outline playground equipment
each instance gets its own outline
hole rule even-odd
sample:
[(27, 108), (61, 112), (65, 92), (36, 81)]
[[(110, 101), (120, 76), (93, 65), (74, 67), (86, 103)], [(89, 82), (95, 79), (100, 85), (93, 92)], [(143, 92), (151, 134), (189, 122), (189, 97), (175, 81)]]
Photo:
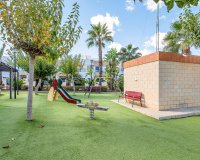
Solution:
[(108, 111), (109, 108), (107, 107), (98, 106), (98, 104), (93, 102), (88, 102), (85, 104), (77, 104), (78, 107), (84, 108), (89, 110), (90, 114), (90, 119), (93, 120), (94, 118), (94, 110), (104, 111)]
[(59, 78), (57, 82), (56, 78), (55, 80), (53, 80), (51, 87), (48, 94), (48, 100), (50, 101), (54, 101), (58, 99), (57, 91), (60, 95), (61, 95), (63, 99), (69, 103), (76, 104), (81, 103), (81, 100), (73, 98), (69, 95), (65, 89), (61, 86), (62, 84), (62, 80), (60, 79)]

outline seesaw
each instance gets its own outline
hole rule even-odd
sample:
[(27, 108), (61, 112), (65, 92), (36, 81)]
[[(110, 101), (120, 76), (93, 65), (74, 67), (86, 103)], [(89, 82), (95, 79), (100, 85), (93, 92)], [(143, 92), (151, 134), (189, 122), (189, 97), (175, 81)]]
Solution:
[(109, 107), (98, 106), (98, 104), (93, 102), (88, 102), (85, 104), (77, 104), (78, 107), (84, 108), (89, 110), (90, 114), (90, 119), (93, 120), (94, 118), (94, 112), (95, 110), (104, 111), (108, 111)]

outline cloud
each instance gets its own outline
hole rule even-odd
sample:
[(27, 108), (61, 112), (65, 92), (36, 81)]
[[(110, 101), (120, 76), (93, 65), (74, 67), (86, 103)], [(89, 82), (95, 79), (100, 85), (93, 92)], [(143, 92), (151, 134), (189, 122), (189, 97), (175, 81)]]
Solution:
[(108, 30), (112, 32), (112, 36), (114, 36), (115, 32), (114, 28), (117, 27), (119, 27), (120, 23), (119, 18), (116, 16), (112, 16), (108, 13), (107, 12), (105, 16), (103, 15), (99, 15), (91, 17), (90, 22), (91, 20), (91, 24), (97, 25), (98, 23), (105, 24), (107, 25), (108, 29)]
[(179, 17), (175, 17), (177, 18), (173, 18), (171, 21), (171, 23), (175, 23), (174, 22), (179, 20)]
[(134, 10), (135, 9), (134, 5), (134, 1), (132, 0), (126, 0), (126, 11), (130, 11), (130, 12)]
[(165, 17), (167, 16), (163, 15), (159, 17), (159, 20), (163, 20), (167, 18)]
[(145, 49), (139, 50), (137, 51), (139, 52), (143, 55), (141, 56), (144, 56), (152, 53), (155, 52), (149, 49), (143, 48)]
[[(156, 48), (156, 33), (148, 39), (144, 44), (145, 48), (150, 48), (151, 47)], [(167, 33), (163, 32), (159, 32), (159, 46), (161, 50), (164, 46), (163, 41), (163, 40), (165, 36)]]
[(119, 52), (122, 47), (123, 46), (119, 43), (117, 42), (113, 42), (107, 47), (111, 49), (113, 48), (117, 50)]
[[(147, 0), (145, 4), (144, 2), (145, 7), (146, 5), (146, 9), (152, 12), (156, 11), (157, 9), (157, 4), (152, 0)], [(159, 3), (159, 7), (161, 8), (165, 5), (164, 4), (161, 0)]]
[[(139, 50), (140, 54), (141, 52), (143, 56), (146, 55), (150, 54), (156, 51), (156, 32), (154, 35), (150, 36), (147, 40), (146, 42), (145, 40), (143, 47), (144, 45), (143, 49)], [(164, 42), (163, 40), (165, 36), (167, 33), (163, 32), (160, 32), (159, 35), (159, 48), (160, 52), (162, 50), (164, 46)]]

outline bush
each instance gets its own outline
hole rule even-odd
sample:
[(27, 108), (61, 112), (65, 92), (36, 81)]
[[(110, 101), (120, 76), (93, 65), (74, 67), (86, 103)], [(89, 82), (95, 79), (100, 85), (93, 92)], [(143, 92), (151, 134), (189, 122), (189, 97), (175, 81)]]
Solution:
[[(17, 86), (20, 91), (23, 87), (25, 83), (24, 80), (16, 77), (16, 86), (16, 88)], [(12, 87), (14, 87), (15, 86), (15, 82), (13, 78), (12, 83)], [(8, 81), (11, 81), (9, 80), (11, 79), (7, 78)]]
[[(77, 92), (78, 91), (85, 91), (86, 88), (88, 91), (89, 87), (81, 86), (75, 86)], [(92, 92), (99, 92), (100, 91), (100, 87), (99, 86), (95, 86), (92, 88)], [(68, 91), (73, 91), (73, 87), (71, 86), (64, 86), (63, 88), (67, 90)], [(108, 90), (107, 86), (102, 86), (101, 89), (102, 92), (107, 92)]]
[(28, 90), (28, 86), (27, 85), (23, 85), (21, 88), (21, 90)]
[(123, 75), (119, 77), (118, 80), (119, 87), (121, 91), (124, 91), (124, 76)]
[(74, 76), (74, 82), (76, 86), (81, 86), (85, 84), (85, 79), (83, 78), (82, 77), (80, 74), (78, 74)]

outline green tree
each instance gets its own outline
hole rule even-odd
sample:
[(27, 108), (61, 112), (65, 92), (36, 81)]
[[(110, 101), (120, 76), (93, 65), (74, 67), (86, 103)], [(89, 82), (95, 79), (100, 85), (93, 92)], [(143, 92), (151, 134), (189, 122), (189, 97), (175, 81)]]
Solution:
[(191, 54), (191, 53), (190, 49), (192, 44), (189, 40), (185, 35), (182, 29), (182, 23), (179, 21), (175, 21), (177, 22), (173, 22), (171, 26), (171, 31), (165, 36), (163, 40), (165, 45), (164, 47), (164, 51), (173, 52), (179, 52), (181, 49), (181, 53), (184, 54)]
[(190, 48), (193, 47), (199, 48), (200, 46), (200, 13), (194, 14), (192, 13), (190, 9), (186, 8), (184, 8), (184, 10), (182, 14), (180, 15), (179, 20), (178, 20), (171, 24), (171, 31), (165, 36), (164, 41), (165, 46), (164, 49), (166, 51), (173, 52), (177, 52), (181, 51), (182, 54), (190, 55), (191, 53)]
[(119, 61), (123, 63), (123, 62), (138, 58), (142, 56), (142, 55), (139, 51), (138, 53), (139, 48), (137, 47), (133, 47), (132, 43), (131, 45), (130, 43), (128, 46), (121, 48), (120, 52), (118, 53), (119, 59)]
[(104, 48), (106, 43), (111, 42), (113, 41), (112, 34), (108, 29), (109, 28), (105, 25), (107, 24), (100, 24), (100, 23), (96, 25), (91, 25), (91, 30), (88, 31), (89, 38), (86, 40), (88, 47), (90, 47), (97, 46), (98, 48), (99, 64), (99, 80), (100, 78), (99, 85), (101, 86), (102, 68), (103, 63), (102, 56), (102, 48)]
[[(23, 79), (17, 78), (16, 79), (16, 86), (17, 86), (19, 90), (23, 88), (21, 87), (23, 87), (25, 83)], [(12, 81), (12, 85), (14, 88), (15, 84), (15, 81), (13, 79)], [(10, 78), (7, 78), (8, 81), (10, 81)]]
[[(35, 87), (35, 92), (36, 96), (38, 94), (38, 90), (41, 85), (42, 81), (56, 73), (56, 63), (55, 59), (54, 61), (47, 58), (41, 57), (36, 57), (34, 64), (34, 75), (35, 81), (38, 81), (37, 85)], [(28, 61), (29, 57), (21, 51), (19, 50), (20, 51), (15, 51), (16, 57), (16, 63), (17, 67), (27, 72), (29, 72), (29, 63)], [(13, 63), (14, 58), (14, 54), (13, 52), (9, 50), (9, 58), (7, 62), (9, 64), (12, 66), (13, 66), (14, 62)]]
[(118, 68), (119, 63), (118, 58), (117, 51), (116, 49), (112, 49), (105, 55), (104, 60), (107, 62), (105, 63), (109, 63), (106, 66), (106, 77), (108, 85), (108, 86), (110, 89), (111, 90), (116, 89), (116, 82), (115, 84), (119, 71), (119, 66)]
[(63, 6), (63, 0), (22, 0), (18, 1), (14, 0), (8, 0), (4, 1), (0, 1), (0, 22), (1, 32), (4, 40), (12, 44), (15, 48), (23, 50), (29, 57), (29, 85), (28, 89), (27, 110), (27, 120), (32, 120), (32, 102), (34, 71), (34, 61), (37, 56), (41, 56), (50, 57), (55, 59), (60, 56), (69, 52), (78, 39), (82, 29), (78, 25), (79, 7), (77, 3), (74, 4), (72, 11), (68, 17), (66, 23), (61, 25)]
[(49, 61), (49, 60), (42, 57), (38, 57), (35, 62), (35, 76), (38, 81), (38, 82), (35, 88), (35, 93), (37, 96), (39, 87), (41, 87), (42, 80), (45, 80), (46, 78), (51, 76), (55, 74), (56, 72), (56, 65), (55, 61)]
[(124, 90), (124, 75), (120, 75), (117, 79), (116, 83), (118, 88), (122, 94)]
[(200, 46), (200, 12), (199, 12), (196, 14), (192, 13), (192, 12), (189, 8), (185, 7), (187, 8), (184, 8), (183, 12), (180, 16), (180, 22), (182, 25), (182, 30), (185, 36), (186, 38), (187, 36), (188, 41), (190, 41), (193, 46), (197, 48), (199, 48)]
[[(199, 2), (199, 0), (154, 0), (154, 2), (158, 3), (159, 1), (163, 1), (164, 3), (167, 7), (168, 11), (170, 11), (175, 5), (175, 4), (180, 8), (182, 8), (186, 6), (197, 6)], [(143, 2), (143, 0), (139, 0), (137, 1)], [(135, 2), (138, 0), (132, 0)]]
[[(94, 73), (93, 66), (94, 68), (93, 61), (94, 60), (90, 60), (90, 66), (87, 70), (87, 72), (85, 78), (85, 84), (86, 84), (90, 87), (96, 84), (96, 82), (97, 78), (95, 78)], [(89, 94), (88, 98), (90, 96)]]
[(74, 93), (75, 95), (75, 84), (74, 77), (78, 74), (79, 74), (80, 69), (83, 67), (83, 62), (81, 58), (81, 57), (80, 53), (79, 55), (75, 55), (75, 56), (70, 55), (64, 56), (62, 60), (61, 59), (60, 67), (60, 71), (65, 74), (70, 78), (73, 88)]

